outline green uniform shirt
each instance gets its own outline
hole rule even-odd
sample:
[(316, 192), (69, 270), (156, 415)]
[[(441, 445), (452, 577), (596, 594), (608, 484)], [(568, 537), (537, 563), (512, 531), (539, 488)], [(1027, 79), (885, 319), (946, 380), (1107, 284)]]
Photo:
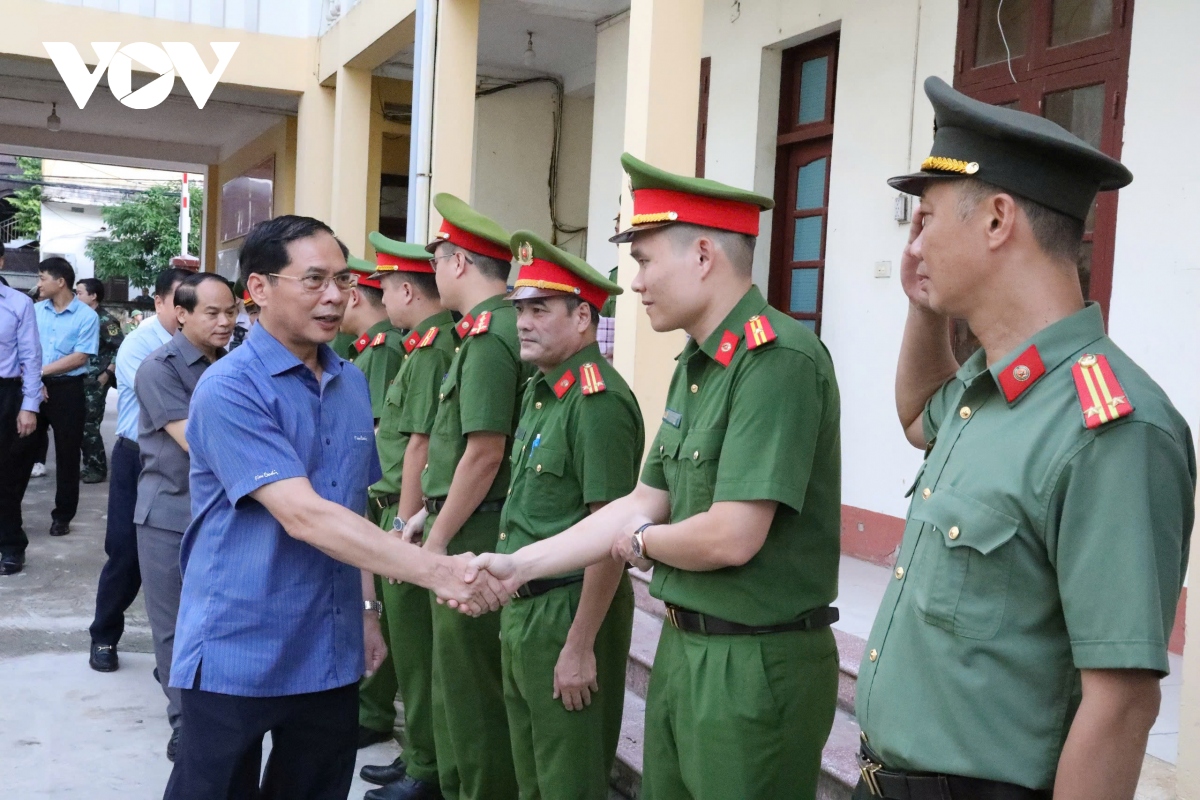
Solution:
[(108, 310), (102, 307), (96, 309), (99, 319), (99, 341), (98, 352), (94, 355), (89, 356), (89, 376), (95, 379), (111, 365), (124, 338), (120, 323)]
[[(403, 345), (405, 333), (393, 326), (389, 320), (384, 319), (369, 328), (351, 348), (352, 362), (367, 376), (373, 417), (378, 421), (381, 417), (386, 393), (399, 369), (405, 353)], [(384, 339), (376, 344), (381, 333)]]
[[(426, 319), (414, 329), (418, 337), (418, 345), (407, 355), (386, 394), (376, 439), (383, 477), (368, 490), (375, 497), (400, 493), (404, 456), (410, 436), (414, 434), (428, 435), (432, 429), (437, 408), (439, 388), (453, 357), (458, 340), (453, 319), (449, 311), (443, 311)], [(432, 341), (420, 346), (430, 329), (436, 327), (437, 331)]]
[[(502, 294), (481, 302), (469, 312), (473, 331), (481, 314), (487, 312), (490, 316), (487, 332), (472, 332), (464, 336), (439, 390), (440, 400), (430, 442), (428, 466), (421, 481), (425, 497), (444, 498), (448, 494), (456, 468), (466, 448), (467, 434), (479, 432), (503, 433), (510, 438), (517, 427), (521, 394), (533, 368), (520, 360), (515, 310)], [(505, 497), (511, 470), (508, 457), (502, 464), (484, 501), (500, 500)]]
[[(923, 420), (929, 453), (917, 477), (897, 565), (869, 638), (857, 688), (857, 716), (872, 746), (889, 766), (999, 780), (1034, 788), (1049, 788), (1081, 694), (1079, 669), (1138, 668), (1168, 672), (1167, 644), (1183, 579), (1194, 512), (1195, 460), (1189, 428), (1159, 387), (1105, 335), (1099, 306), (1091, 306), (1046, 328), (989, 369), (981, 349), (928, 402)], [(1085, 354), (1104, 355), (1134, 412), (1089, 430), (1071, 368)], [(1028, 384), (1010, 403), (1000, 385), (1013, 377)]]
[(351, 360), (351, 356), (354, 355), (354, 350), (353, 345), (357, 338), (348, 333), (339, 332), (330, 343), (330, 347), (342, 358), (346, 360)]
[[(526, 545), (565, 530), (589, 515), (589, 504), (616, 500), (636, 488), (640, 458), (644, 448), (644, 428), (637, 400), (620, 374), (604, 358), (595, 342), (581, 350), (549, 374), (537, 372), (525, 393), (511, 459), (512, 478), (500, 525), (501, 531), (497, 552), (511, 553)], [(592, 368), (599, 373), (605, 389), (584, 395)], [(560, 400), (554, 388), (565, 380), (571, 381)], [(586, 371), (580, 371), (585, 364), (593, 365)]]
[[(762, 549), (745, 565), (704, 572), (691, 572), (656, 563), (650, 593), (666, 602), (747, 625), (780, 625), (836, 598), (840, 543), (840, 400), (832, 363), (826, 349), (811, 331), (787, 315), (770, 308), (754, 286), (702, 345), (690, 340), (677, 358), (663, 419), (642, 474), (642, 483), (670, 492), (671, 522), (678, 522), (708, 510), (714, 502), (772, 500), (779, 503)], [(745, 325), (756, 314), (766, 319), (778, 337), (751, 350), (746, 346)], [(732, 346), (732, 358), (725, 367), (716, 358), (727, 358), (726, 342)]]

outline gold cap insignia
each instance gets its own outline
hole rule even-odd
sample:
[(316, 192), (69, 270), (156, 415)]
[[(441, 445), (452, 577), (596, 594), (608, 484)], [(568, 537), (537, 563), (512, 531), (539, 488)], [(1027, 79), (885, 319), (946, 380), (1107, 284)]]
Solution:
[(526, 241), (521, 243), (518, 249), (518, 261), (521, 266), (528, 266), (532, 265), (534, 261), (533, 248), (530, 242)]
[(934, 171), (973, 175), (979, 171), (980, 167), (978, 162), (968, 162), (957, 159), (936, 156), (932, 156), (925, 159), (920, 167), (922, 171)]

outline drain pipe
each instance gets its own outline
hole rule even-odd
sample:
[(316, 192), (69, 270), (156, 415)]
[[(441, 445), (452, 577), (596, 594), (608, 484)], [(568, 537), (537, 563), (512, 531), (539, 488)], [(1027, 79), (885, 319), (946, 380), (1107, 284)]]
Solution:
[(410, 159), (406, 238), (408, 242), (425, 244), (428, 240), (431, 174), (435, 49), (436, 45), (437, 0), (418, 0), (416, 7), (412, 118), (410, 133)]

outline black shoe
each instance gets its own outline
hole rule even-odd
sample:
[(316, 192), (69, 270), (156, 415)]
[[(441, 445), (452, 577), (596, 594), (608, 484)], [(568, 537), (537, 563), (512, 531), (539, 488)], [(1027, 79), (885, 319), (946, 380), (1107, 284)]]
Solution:
[(398, 756), (390, 765), (365, 765), (360, 772), (360, 777), (365, 781), (380, 786), (384, 786), (402, 780), (406, 775), (406, 763)]
[(89, 661), (89, 665), (93, 670), (101, 672), (114, 672), (119, 668), (119, 664), (116, 645), (107, 645), (92, 643)]
[(166, 757), (171, 762), (175, 762), (178, 747), (179, 737), (179, 729), (174, 729), (168, 742), (166, 749)]
[(86, 484), (96, 484), (104, 482), (107, 476), (102, 473), (84, 473), (81, 477), (81, 483)]
[(24, 569), (25, 559), (24, 554), (13, 554), (0, 557), (0, 575), (12, 575), (20, 572)]
[(364, 800), (442, 800), (443, 796), (436, 785), (407, 776), (403, 780), (392, 783), (378, 789), (374, 789), (365, 793)]
[(53, 520), (49, 530), (49, 536), (64, 536), (70, 533), (70, 527), (68, 522), (62, 522), (55, 520)]
[(379, 731), (360, 725), (358, 729), (357, 744), (357, 748), (361, 749), (377, 743), (388, 741), (393, 735), (391, 731)]
[(157, 666), (153, 668), (152, 673), (155, 682), (161, 684), (160, 675)]

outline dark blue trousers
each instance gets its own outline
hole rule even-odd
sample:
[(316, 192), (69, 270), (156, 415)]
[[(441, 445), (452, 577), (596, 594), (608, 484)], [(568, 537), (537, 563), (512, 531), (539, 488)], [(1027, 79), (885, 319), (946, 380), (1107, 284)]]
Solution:
[[(273, 697), (246, 697), (213, 693), (194, 688), (181, 692), (181, 729), (176, 760), (163, 800), (346, 800), (352, 782), (357, 753), (358, 682), (340, 688), (307, 694)], [(260, 788), (259, 779), (264, 734), (271, 732), (272, 747)]]
[(109, 490), (105, 550), (107, 560), (100, 575), (97, 590), (95, 615), (90, 631), (92, 641), (99, 644), (117, 645), (124, 630), (124, 613), (136, 598), (141, 586), (141, 576), (138, 555), (136, 527), (133, 520), (137, 498), (137, 485), (141, 470), (140, 456), (135, 443), (119, 437), (113, 448), (110, 461)]

